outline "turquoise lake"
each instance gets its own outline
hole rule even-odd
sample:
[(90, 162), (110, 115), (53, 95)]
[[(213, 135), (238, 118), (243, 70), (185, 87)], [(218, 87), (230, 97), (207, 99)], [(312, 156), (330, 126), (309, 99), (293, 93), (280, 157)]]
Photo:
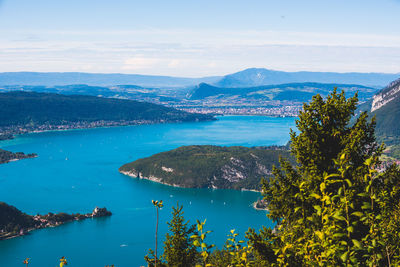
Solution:
[(27, 257), (31, 258), (30, 267), (58, 266), (60, 256), (66, 256), (69, 266), (102, 266), (113, 264), (117, 267), (145, 265), (144, 257), (150, 247), (154, 249), (154, 241), (156, 213), (151, 203), (152, 199), (164, 201), (165, 206), (160, 212), (159, 237), (159, 247), (161, 247), (167, 228), (166, 222), (171, 219), (171, 207), (178, 202), (184, 206), (185, 218), (194, 224), (197, 219), (202, 220), (207, 219), (206, 230), (214, 230), (209, 236), (209, 242), (221, 246), (225, 241), (229, 230), (233, 229), (242, 234), (250, 227), (258, 229), (263, 225), (272, 226), (264, 211), (256, 211), (250, 205), (260, 197), (260, 193), (228, 190), (194, 189), (183, 189), (170, 187), (145, 180), (134, 179), (119, 173), (118, 168), (125, 163), (184, 145), (195, 145), (208, 144), (228, 146), (237, 145), (248, 146), (271, 145), (284, 145), (289, 139), (289, 128), (295, 129), (295, 118), (276, 118), (256, 116), (223, 116), (212, 122), (148, 125), (37, 133), (19, 136), (15, 139), (0, 142), (0, 147), (14, 152), (37, 153), (38, 157), (0, 165), (0, 200), (12, 205), (29, 214), (44, 214), (50, 212), (84, 213), (91, 212), (96, 206), (105, 207), (114, 213), (111, 217), (68, 223), (58, 227), (36, 230), (25, 236), (8, 240), (0, 241), (0, 267), (22, 266), (22, 261)]

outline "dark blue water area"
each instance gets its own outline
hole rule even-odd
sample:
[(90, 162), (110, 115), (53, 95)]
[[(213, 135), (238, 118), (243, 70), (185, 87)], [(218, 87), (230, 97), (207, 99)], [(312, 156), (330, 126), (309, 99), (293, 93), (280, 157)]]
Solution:
[(255, 116), (225, 116), (211, 122), (147, 125), (36, 133), (21, 135), (15, 139), (0, 142), (0, 147), (14, 152), (37, 153), (37, 158), (22, 160), (0, 165), (0, 200), (12, 205), (29, 214), (44, 214), (50, 212), (84, 213), (91, 212), (95, 206), (105, 207), (114, 213), (111, 217), (92, 219), (68, 223), (58, 227), (36, 230), (25, 236), (7, 240), (0, 241), (0, 266), (22, 266), (22, 260), (31, 257), (30, 267), (39, 266), (57, 266), (59, 257), (64, 256), (69, 260), (69, 266), (104, 266), (109, 263), (119, 267), (146, 265), (143, 258), (149, 248), (154, 248), (154, 240), (156, 221), (156, 212), (150, 200), (163, 200), (165, 205), (160, 211), (159, 248), (168, 229), (166, 222), (171, 219), (171, 207), (178, 202), (184, 206), (185, 218), (194, 224), (197, 219), (202, 220), (207, 219), (206, 228), (213, 231), (209, 236), (209, 242), (222, 246), (230, 229), (235, 229), (243, 237), (246, 230), (250, 227), (258, 229), (262, 226), (273, 226), (266, 216), (266, 211), (255, 211), (250, 205), (260, 197), (260, 193), (231, 190), (191, 189), (174, 188), (149, 181), (136, 179), (120, 174), (117, 169), (125, 163), (184, 145), (207, 144), (227, 146), (239, 145), (246, 146), (273, 145), (285, 145), (289, 139), (289, 128), (295, 128), (294, 118), (278, 118)]

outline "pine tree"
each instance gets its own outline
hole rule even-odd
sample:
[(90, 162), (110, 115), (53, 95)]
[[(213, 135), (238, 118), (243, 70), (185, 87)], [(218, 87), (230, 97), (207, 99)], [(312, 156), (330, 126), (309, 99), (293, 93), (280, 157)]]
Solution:
[(181, 267), (188, 266), (194, 266), (198, 254), (196, 248), (193, 244), (190, 236), (196, 233), (195, 230), (196, 226), (194, 225), (188, 226), (189, 221), (185, 222), (183, 215), (183, 206), (179, 206), (177, 203), (177, 206), (172, 208), (173, 209), (172, 213), (173, 217), (171, 221), (168, 223), (169, 231), (171, 232), (166, 234), (166, 239), (164, 243), (164, 252), (162, 256), (163, 260), (167, 263), (167, 266)]
[[(197, 234), (196, 229), (196, 225), (189, 225), (188, 221), (185, 222), (183, 208), (184, 207), (177, 204), (177, 206), (172, 208), (172, 220), (166, 224), (168, 224), (169, 232), (166, 236), (163, 249), (164, 251), (161, 257), (157, 259), (157, 266), (164, 266), (179, 267), (194, 266), (199, 255), (195, 246), (192, 241), (191, 236)], [(155, 266), (156, 262), (155, 252), (150, 249), (148, 254), (144, 257), (149, 266)]]

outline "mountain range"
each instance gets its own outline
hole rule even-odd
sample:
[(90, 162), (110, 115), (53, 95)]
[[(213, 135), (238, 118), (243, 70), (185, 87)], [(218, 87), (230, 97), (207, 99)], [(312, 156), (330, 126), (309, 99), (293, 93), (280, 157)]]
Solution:
[(71, 72), (4, 72), (0, 74), (0, 85), (32, 85), (51, 86), (60, 85), (83, 84), (94, 86), (108, 86), (126, 84), (130, 84), (151, 87), (183, 87), (205, 82), (212, 83), (217, 81), (221, 78), (219, 77), (189, 78), (151, 75), (127, 74), (113, 74), (93, 73)]
[(358, 73), (354, 72), (350, 73), (324, 72), (311, 72), (307, 71), (291, 72), (278, 71), (261, 68), (251, 68), (222, 77), (218, 82), (214, 83), (216, 86), (223, 87), (245, 87), (265, 85), (275, 84), (292, 83), (314, 82), (321, 83), (357, 84), (366, 86), (381, 87), (387, 84), (400, 76), (400, 74), (372, 73)]
[(298, 72), (290, 72), (278, 71), (261, 68), (250, 68), (229, 75), (198, 78), (190, 78), (163, 76), (131, 74), (109, 74), (93, 73), (71, 72), (6, 72), (0, 73), (0, 85), (39, 85), (48, 86), (78, 84), (85, 84), (93, 86), (108, 86), (126, 84), (131, 84), (148, 87), (182, 87), (193, 86), (203, 82), (207, 83), (220, 87), (251, 87), (274, 84), (312, 82), (325, 83), (358, 84), (366, 86), (380, 87), (384, 86), (399, 76), (399, 74), (373, 73), (355, 73), (317, 72), (302, 71)]
[(235, 98), (236, 101), (239, 98), (250, 100), (258, 100), (262, 99), (267, 100), (291, 101), (302, 102), (307, 102), (316, 94), (320, 94), (324, 96), (328, 95), (335, 87), (346, 92), (347, 93), (352, 95), (358, 91), (360, 100), (364, 101), (372, 97), (377, 90), (376, 88), (353, 84), (332, 84), (307, 82), (305, 83), (291, 83), (272, 85), (268, 85), (253, 87), (236, 87), (230, 88), (213, 86), (205, 83), (201, 83), (188, 93), (187, 98), (191, 100), (201, 100), (214, 98), (218, 99), (227, 98)]

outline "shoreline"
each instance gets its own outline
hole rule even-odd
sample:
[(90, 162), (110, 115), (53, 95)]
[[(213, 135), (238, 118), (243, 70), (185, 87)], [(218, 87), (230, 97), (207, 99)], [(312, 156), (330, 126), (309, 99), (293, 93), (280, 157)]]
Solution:
[(55, 216), (59, 216), (64, 213), (55, 214), (49, 213), (45, 215), (29, 215), (37, 225), (33, 227), (27, 228), (22, 228), (18, 231), (14, 233), (12, 232), (0, 232), (0, 240), (6, 240), (26, 235), (30, 233), (31, 231), (48, 228), (51, 228), (63, 225), (63, 224), (71, 222), (84, 220), (90, 218), (107, 217), (113, 214), (105, 208), (100, 208), (96, 207), (91, 213), (83, 214), (74, 214), (68, 215), (67, 213), (68, 218), (59, 218), (57, 221), (57, 218), (51, 218)]
[(161, 181), (161, 178), (155, 177), (154, 176), (150, 177), (145, 177), (137, 174), (131, 171), (124, 171), (118, 170), (118, 172), (122, 174), (133, 178), (146, 180), (157, 183), (169, 186), (178, 188), (191, 189), (209, 189), (216, 190), (223, 189), (227, 190), (246, 191), (258, 193), (260, 193), (262, 192), (254, 189), (249, 189), (243, 188), (239, 189), (227, 188), (207, 187), (208, 188), (188, 187), (186, 187), (175, 184), (171, 184)]
[(19, 161), (25, 159), (29, 159), (36, 158), (39, 156), (37, 155), (34, 156), (21, 158), (17, 158), (11, 159), (5, 162), (0, 162), (0, 164), (7, 164), (7, 163)]
[[(5, 141), (12, 140), (19, 136), (30, 134), (33, 134), (49, 132), (56, 132), (80, 130), (98, 129), (105, 128), (121, 127), (136, 126), (145, 125), (166, 124), (183, 123), (204, 122), (208, 122), (218, 120), (218, 119), (214, 117), (214, 120), (204, 120), (200, 121), (196, 120), (192, 121), (139, 121), (117, 122), (113, 122), (109, 121), (109, 124), (105, 125), (88, 125), (84, 126), (76, 125), (43, 125), (37, 127), (51, 127), (48, 129), (36, 129), (32, 130), (17, 126), (11, 126), (14, 127), (18, 127), (23, 129), (18, 131), (8, 130), (1, 131), (4, 129), (0, 129), (0, 135), (11, 135), (6, 138), (0, 140), (0, 141)], [(94, 121), (93, 123), (95, 124), (103, 121)]]
[(258, 202), (256, 201), (252, 203), (252, 207), (256, 210), (263, 211), (268, 211), (268, 208), (264, 207), (266, 208), (258, 208), (257, 205)]

